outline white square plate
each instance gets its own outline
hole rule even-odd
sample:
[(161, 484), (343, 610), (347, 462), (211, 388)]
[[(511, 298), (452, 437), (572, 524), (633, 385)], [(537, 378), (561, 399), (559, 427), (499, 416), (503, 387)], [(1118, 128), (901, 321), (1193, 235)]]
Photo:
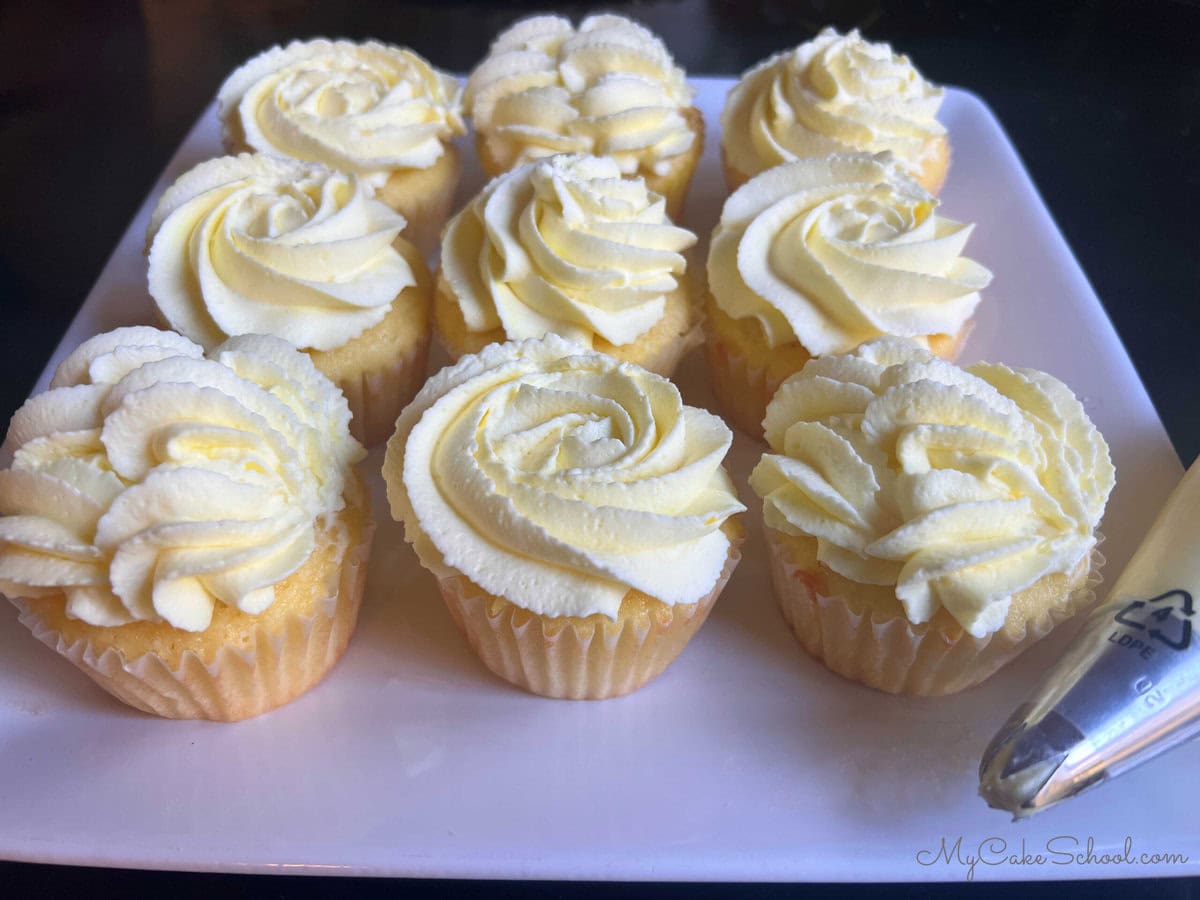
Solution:
[[(998, 844), (975, 869), (976, 878), (1118, 877), (1200, 873), (1200, 780), (1168, 776), (1200, 758), (1200, 747), (1189, 747), (1018, 827), (976, 797), (978, 759), (987, 741), (1063, 646), (1069, 624), (978, 689), (940, 700), (892, 697), (846, 682), (805, 656), (786, 629), (770, 593), (757, 513), (752, 511), (745, 558), (704, 629), (663, 677), (630, 697), (598, 703), (553, 701), (525, 694), (487, 673), (457, 634), (433, 584), (389, 518), (377, 475), (374, 507), (380, 522), (361, 624), (344, 660), (323, 684), (295, 703), (261, 718), (233, 725), (159, 720), (119, 705), (28, 634), (6, 603), (0, 613), (0, 856), (17, 860), (195, 870), (290, 871), (412, 876), (688, 880), (912, 880), (965, 878), (969, 869), (957, 861), (921, 865), (917, 855), (961, 836), (964, 857), (991, 836), (1033, 853), (1057, 835), (1056, 849), (1118, 851), (1132, 837), (1134, 852), (1187, 852), (1189, 865), (1067, 863), (992, 865)], [(1110, 584), (1182, 471), (1167, 436), (1114, 330), (994, 116), (976, 96), (950, 89), (943, 111), (955, 152), (942, 209), (949, 217), (979, 223), (967, 251), (995, 271), (964, 360), (987, 359), (1045, 369), (1072, 385), (1111, 444), (1119, 479), (1103, 526)], [(151, 320), (141, 245), (150, 209), (164, 187), (185, 169), (222, 151), (212, 110), (196, 124), (119, 244), (39, 383), (67, 351), (98, 330)], [(731, 79), (695, 79), (710, 137), (689, 200), (686, 224), (704, 235), (715, 224), (725, 192), (720, 172), (718, 114)], [(693, 354), (677, 379), (692, 404), (709, 401), (700, 354)], [(748, 503), (745, 479), (760, 450), (740, 436), (729, 459)], [(460, 195), (464, 200), (483, 183), (478, 170), (468, 169)]]

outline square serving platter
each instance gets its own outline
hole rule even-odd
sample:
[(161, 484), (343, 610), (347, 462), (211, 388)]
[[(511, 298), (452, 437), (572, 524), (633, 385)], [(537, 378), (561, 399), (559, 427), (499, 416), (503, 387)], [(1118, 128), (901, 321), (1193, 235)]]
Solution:
[[(1078, 878), (1200, 874), (1200, 779), (1176, 777), (1200, 761), (1200, 746), (1185, 746), (1121, 779), (1021, 824), (987, 808), (976, 795), (978, 759), (988, 740), (1064, 647), (1077, 625), (1068, 623), (979, 688), (946, 698), (894, 698), (840, 679), (806, 656), (788, 632), (771, 594), (756, 502), (745, 481), (762, 447), (738, 434), (729, 461), (750, 514), (745, 557), (704, 628), (665, 675), (630, 697), (600, 702), (555, 701), (528, 695), (489, 674), (459, 637), (433, 585), (387, 513), (377, 449), (368, 460), (378, 529), (359, 629), (343, 661), (318, 688), (281, 710), (238, 724), (158, 720), (115, 702), (26, 632), (7, 603), (0, 611), (0, 858), (54, 863), (199, 870), (450, 877), (804, 881)], [(940, 212), (977, 225), (967, 252), (995, 272), (961, 362), (985, 359), (1045, 369), (1074, 387), (1110, 444), (1119, 479), (1102, 526), (1110, 585), (1183, 470), (1121, 342), (997, 120), (976, 95), (950, 88), (942, 113), (955, 153)], [(149, 213), (164, 187), (195, 163), (222, 153), (216, 116), (210, 108), (194, 127), (127, 230), (37, 385), (42, 390), (59, 360), (84, 338), (114, 326), (151, 321), (142, 248)], [(709, 139), (689, 196), (684, 223), (704, 238), (716, 223), (725, 194), (719, 159), (719, 112), (731, 78), (695, 78)], [(693, 353), (676, 377), (688, 403), (711, 406), (701, 353)], [(460, 204), (484, 183), (468, 143)], [(1183, 853), (1189, 861), (1143, 862), (1142, 853)]]

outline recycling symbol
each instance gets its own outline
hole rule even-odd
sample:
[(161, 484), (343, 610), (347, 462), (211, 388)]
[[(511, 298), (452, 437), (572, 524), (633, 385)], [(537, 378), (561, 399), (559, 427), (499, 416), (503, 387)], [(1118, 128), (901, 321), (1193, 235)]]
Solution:
[(1185, 650), (1190, 644), (1192, 633), (1192, 618), (1195, 612), (1192, 594), (1184, 590), (1175, 589), (1146, 600), (1134, 600), (1121, 609), (1114, 617), (1117, 622), (1137, 630), (1145, 630), (1149, 638), (1160, 642), (1175, 650)]

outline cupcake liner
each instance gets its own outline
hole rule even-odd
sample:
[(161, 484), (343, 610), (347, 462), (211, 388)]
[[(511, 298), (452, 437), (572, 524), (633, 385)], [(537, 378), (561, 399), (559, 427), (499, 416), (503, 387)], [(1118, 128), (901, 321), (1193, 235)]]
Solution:
[(1085, 583), (1048, 607), (1018, 635), (1008, 635), (1003, 629), (978, 639), (959, 629), (955, 635), (927, 624), (914, 625), (901, 615), (877, 622), (868, 614), (855, 612), (843, 596), (821, 594), (810, 572), (788, 560), (787, 549), (772, 530), (766, 528), (772, 581), (785, 620), (804, 649), (834, 672), (846, 678), (886, 692), (920, 695), (942, 695), (958, 692), (982, 682), (1061, 623), (1094, 604), (1104, 557), (1094, 549)]
[(343, 554), (336, 591), (318, 602), (312, 616), (291, 615), (274, 631), (255, 625), (250, 650), (222, 647), (207, 664), (193, 651), (186, 651), (175, 668), (149, 653), (127, 662), (122, 652), (111, 647), (101, 649), (85, 638), (69, 643), (59, 631), (47, 625), (23, 598), (9, 598), (19, 611), (19, 619), (40, 641), (66, 658), (112, 696), (137, 709), (167, 718), (235, 721), (256, 716), (288, 703), (317, 684), (340, 659), (354, 631), (361, 601), (375, 525), (366, 523), (361, 540)]
[[(721, 416), (744, 433), (759, 440), (763, 439), (763, 422), (768, 404), (782, 381), (770, 378), (765, 367), (752, 362), (719, 336), (711, 327), (705, 330), (705, 354), (711, 388)], [(764, 358), (771, 352), (764, 348)]]
[(383, 365), (335, 378), (334, 382), (346, 397), (352, 416), (350, 427), (351, 434), (366, 446), (371, 447), (386, 441), (391, 435), (400, 412), (417, 393), (425, 381), (430, 340), (427, 334), (406, 353), (387, 360)]
[(604, 616), (552, 618), (535, 614), (490, 594), (461, 574), (438, 577), (439, 587), (453, 620), (483, 663), (496, 675), (530, 692), (551, 698), (599, 700), (634, 692), (664, 671), (701, 627), (741, 557), (739, 539), (731, 544), (725, 567), (712, 590), (697, 603), (664, 607), (667, 612), (611, 620)]

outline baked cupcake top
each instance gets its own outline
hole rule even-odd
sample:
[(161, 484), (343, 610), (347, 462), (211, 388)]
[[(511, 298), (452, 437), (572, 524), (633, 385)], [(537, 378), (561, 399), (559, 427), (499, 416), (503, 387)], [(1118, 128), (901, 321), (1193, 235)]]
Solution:
[(727, 198), (712, 238), (708, 260), (709, 287), (716, 304), (733, 319), (753, 317), (761, 322), (769, 348), (798, 340), (812, 355), (848, 351), (859, 343), (884, 334), (918, 338), (958, 332), (974, 312), (992, 273), (961, 255), (973, 227), (937, 215), (938, 200), (905, 174), (890, 156), (861, 153), (800, 160), (760, 173)]
[(480, 333), (502, 327), (508, 339), (535, 338), (553, 332), (591, 347), (597, 335), (617, 346), (631, 343), (654, 326), (664, 315), (667, 294), (677, 289), (687, 265), (682, 251), (696, 243), (695, 235), (670, 223), (663, 197), (647, 189), (641, 178), (624, 180), (615, 160), (581, 155), (562, 155), (529, 163), (496, 178), (449, 223), (442, 240), (441, 270), (469, 330)]
[(206, 358), (200, 346), (175, 333), (134, 326), (98, 335), (79, 346), (59, 367), (48, 390), (28, 400), (14, 415), (5, 445), (14, 452), (11, 468), (0, 472), (0, 590), (15, 597), (65, 593), (67, 616), (98, 626), (116, 626), (135, 621), (165, 622), (184, 631), (205, 631), (217, 601), (255, 615), (274, 602), (274, 585), (299, 568), (313, 551), (317, 520), (339, 511), (348, 470), (364, 453), (348, 431), (350, 415), (344, 396), (314, 368), (308, 357), (275, 337), (232, 337)]
[(728, 95), (721, 117), (723, 147), (727, 163), (747, 176), (794, 159), (857, 151), (891, 151), (909, 173), (919, 171), (933, 140), (945, 134), (945, 128), (935, 119), (945, 92), (925, 81), (905, 56), (894, 54), (888, 44), (864, 41), (856, 29), (845, 36), (828, 27), (810, 42), (771, 57), (745, 73)]
[(372, 41), (364, 43), (319, 39), (272, 48), (248, 61), (230, 75), (218, 92), (218, 113), (225, 130), (227, 146), (322, 163), (336, 169), (361, 175), (378, 189), (395, 170), (429, 168), (445, 151), (444, 142), (466, 131), (461, 115), (460, 87), (456, 78), (437, 70), (413, 51)]
[(538, 16), (519, 21), (495, 39), (485, 61), (469, 76), (464, 99), (474, 125), (488, 146), (488, 153), (504, 170), (531, 160), (564, 152), (593, 154), (615, 158), (623, 173), (646, 172), (663, 173), (671, 158), (687, 151), (697, 137), (683, 112), (691, 105), (692, 92), (662, 41), (644, 27), (619, 15), (588, 16), (576, 30), (568, 19), (555, 16)]
[(405, 523), (405, 532), (424, 565), (440, 576), (459, 572), (490, 593), (536, 613), (549, 616), (584, 616), (599, 613), (615, 618), (625, 593), (634, 588), (669, 605), (695, 603), (712, 590), (725, 566), (730, 541), (720, 527), (727, 518), (744, 510), (721, 463), (731, 443), (731, 432), (715, 415), (683, 405), (678, 389), (662, 377), (550, 335), (541, 340), (491, 345), (435, 375), (400, 416), (383, 465), (393, 517)]
[(417, 282), (408, 262), (393, 245), (406, 220), (372, 195), (372, 191), (357, 176), (316, 165), (254, 153), (205, 161), (179, 178), (162, 196), (153, 212), (148, 231), (150, 293), (172, 328), (210, 349), (233, 334), (274, 334), (303, 349), (326, 350), (341, 346), (384, 319), (399, 293)]
[(782, 385), (768, 407), (764, 427), (771, 448), (752, 473), (751, 486), (763, 499), (765, 524), (779, 531), (818, 539), (818, 559), (833, 571), (859, 583), (893, 586), (910, 622), (925, 623), (943, 606), (968, 633), (980, 638), (1002, 627), (1013, 595), (1052, 573), (1072, 574), (1096, 544), (1094, 535), (1115, 480), (1107, 446), (1071, 390), (1043, 372), (982, 363), (962, 369), (936, 358), (910, 340), (881, 337), (846, 355), (815, 358)]

